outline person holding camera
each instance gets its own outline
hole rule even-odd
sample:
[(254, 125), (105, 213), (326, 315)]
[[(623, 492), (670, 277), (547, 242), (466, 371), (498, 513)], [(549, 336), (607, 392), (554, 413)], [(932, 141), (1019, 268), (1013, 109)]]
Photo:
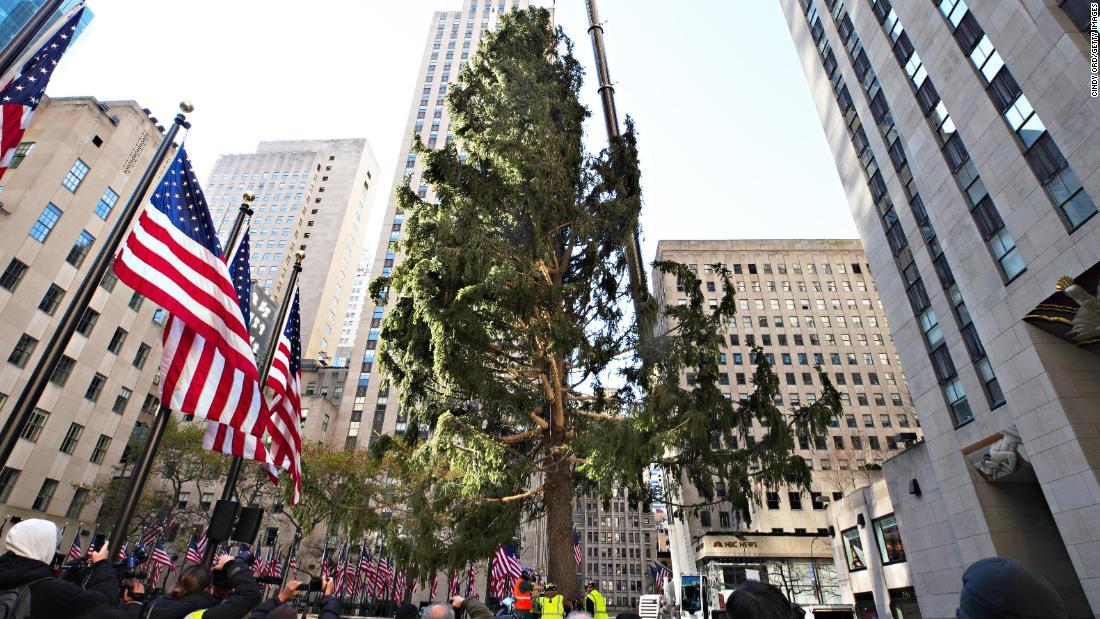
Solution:
[(49, 564), (53, 558), (60, 538), (56, 525), (44, 519), (28, 519), (15, 524), (8, 532), (5, 538), (7, 552), (0, 556), (0, 591), (18, 591), (18, 605), (25, 607), (29, 596), (29, 616), (38, 619), (68, 618), (73, 616), (74, 609), (86, 611), (102, 607), (115, 608), (119, 602), (119, 583), (115, 571), (107, 560), (108, 544), (104, 543), (99, 550), (88, 548), (88, 557), (92, 566), (82, 584), (78, 584), (55, 578)]
[[(310, 583), (291, 579), (278, 595), (262, 603), (253, 610), (248, 619), (294, 619), (296, 615), (295, 607), (289, 602), (294, 598), (306, 593), (310, 588)], [(340, 619), (340, 607), (339, 600), (332, 595), (335, 588), (335, 581), (330, 578), (321, 578), (319, 585), (323, 595), (319, 612), (318, 619)], [(313, 590), (318, 590), (315, 583)]]
[[(149, 602), (146, 606), (146, 619), (239, 619), (246, 616), (260, 601), (261, 594), (260, 589), (247, 563), (242, 559), (226, 555), (218, 556), (212, 569), (199, 565), (191, 565), (181, 569), (176, 584), (170, 593)], [(220, 599), (211, 592), (212, 585), (215, 590), (229, 590), (224, 599)]]

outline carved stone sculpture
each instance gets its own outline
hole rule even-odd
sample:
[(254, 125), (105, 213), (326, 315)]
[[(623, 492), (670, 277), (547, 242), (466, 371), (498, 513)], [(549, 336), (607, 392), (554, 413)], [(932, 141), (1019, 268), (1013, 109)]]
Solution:
[(982, 460), (975, 464), (976, 469), (988, 480), (993, 480), (1013, 472), (1019, 468), (1020, 457), (1018, 451), (1021, 441), (1016, 429), (1013, 427), (1002, 431), (1002, 438), (991, 445)]
[(1089, 292), (1068, 277), (1061, 277), (1057, 283), (1057, 289), (1077, 303), (1079, 307), (1075, 313), (1069, 335), (1076, 343), (1085, 343), (1100, 340), (1100, 298), (1095, 294)]

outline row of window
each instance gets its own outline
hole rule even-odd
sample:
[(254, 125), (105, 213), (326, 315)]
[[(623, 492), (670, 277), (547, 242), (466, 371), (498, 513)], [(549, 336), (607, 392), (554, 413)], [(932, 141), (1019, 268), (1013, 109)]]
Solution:
[[(904, 547), (897, 522), (896, 517), (893, 514), (874, 520), (872, 524), (882, 564), (887, 565), (906, 561)], [(867, 560), (858, 526), (841, 532), (844, 550), (849, 571), (859, 571), (867, 568)]]
[[(771, 334), (765, 333), (759, 334), (759, 341), (756, 334), (752, 333), (752, 317), (743, 317), (743, 329), (750, 332), (745, 334), (743, 340), (746, 346), (755, 346), (759, 342), (760, 346), (772, 346), (773, 340)], [(823, 344), (831, 346), (837, 346), (837, 339), (833, 333), (818, 334), (811, 332), (808, 336), (809, 346), (819, 346)], [(872, 333), (870, 341), (864, 333), (856, 333), (855, 338), (856, 344), (863, 347), (873, 345), (877, 347), (885, 347), (885, 340), (881, 334)], [(801, 333), (792, 334), (791, 340), (794, 346), (806, 346), (806, 340)], [(775, 341), (778, 346), (788, 346), (788, 334), (780, 333), (775, 335)], [(839, 342), (844, 346), (852, 346), (852, 335), (848, 333), (841, 333)], [(740, 346), (741, 338), (740, 334), (730, 334), (730, 346)], [(805, 321), (808, 328), (816, 328), (815, 323), (812, 316), (807, 316)], [(779, 328), (783, 328), (782, 317), (776, 316), (774, 324)], [(759, 317), (759, 326), (767, 328), (767, 317)], [(784, 364), (790, 365), (790, 353), (783, 353)], [(805, 364), (805, 353), (798, 353), (799, 364)], [(735, 357), (735, 363), (739, 363), (740, 353), (733, 353)], [(797, 317), (791, 316), (791, 321), (797, 323)], [(769, 362), (774, 360), (769, 355)], [(880, 357), (887, 353), (879, 353)]]
[[(31, 507), (32, 511), (46, 512), (49, 508), (60, 482), (54, 479), (46, 478), (40, 487)], [(0, 503), (6, 503), (19, 479), (21, 472), (20, 470), (5, 466), (0, 471)], [(78, 518), (90, 495), (89, 488), (78, 487), (75, 491), (65, 514), (67, 518)]]
[[(802, 0), (808, 26), (814, 39), (825, 70), (830, 80), (836, 100), (844, 117), (851, 141), (863, 168), (864, 174), (883, 228), (895, 259), (895, 265), (907, 289), (907, 295), (914, 315), (919, 321), (930, 307), (930, 302), (924, 288), (922, 280), (877, 162), (828, 40), (814, 0)], [(947, 347), (942, 338), (934, 347), (929, 343), (929, 356), (946, 401), (954, 416), (957, 426), (970, 421), (973, 416)], [(867, 56), (849, 24), (846, 14), (839, 21), (838, 29), (846, 40), (846, 48), (865, 92), (871, 100), (880, 95), (877, 78), (871, 70)], [(843, 3), (827, 0), (836, 10), (834, 19), (843, 12)], [(890, 135), (896, 137), (888, 143), (900, 146), (894, 130)], [(926, 344), (933, 341), (926, 328), (925, 333)], [(918, 203), (912, 201), (910, 207), (915, 208)]]
[[(758, 266), (756, 263), (746, 263), (744, 271), (741, 263), (734, 263), (730, 264), (718, 263), (736, 275), (746, 273), (752, 275), (773, 273), (773, 265), (769, 263), (763, 263)], [(819, 264), (810, 262), (806, 265), (805, 274), (818, 274), (819, 266), (821, 274), (847, 274), (848, 270), (844, 263), (823, 263)], [(775, 265), (774, 273), (783, 274), (788, 274), (788, 266), (784, 263), (779, 263)], [(862, 274), (864, 268), (858, 263), (849, 263), (851, 274)], [(792, 263), (789, 273), (802, 274), (803, 269), (800, 263)], [(715, 274), (715, 264), (704, 264), (704, 274)], [(691, 272), (698, 276), (699, 272), (698, 263), (689, 263), (688, 267)]]

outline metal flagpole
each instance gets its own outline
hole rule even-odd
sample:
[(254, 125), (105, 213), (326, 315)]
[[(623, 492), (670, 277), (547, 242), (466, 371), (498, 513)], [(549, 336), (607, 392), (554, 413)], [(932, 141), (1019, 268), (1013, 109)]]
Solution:
[(297, 552), (302, 536), (299, 529), (295, 534), (294, 538), (291, 544), (288, 548), (287, 554), (283, 562), (282, 569), (282, 580), (280, 584), (280, 590), (285, 587), (289, 577), (289, 567), (292, 556)]
[(103, 277), (109, 268), (135, 216), (142, 206), (144, 197), (152, 184), (156, 174), (166, 158), (180, 127), (191, 127), (184, 115), (194, 110), (190, 103), (184, 102), (179, 105), (182, 112), (176, 116), (171, 127), (165, 135), (109, 234), (100, 248), (88, 272), (72, 295), (70, 303), (46, 345), (40, 358), (28, 378), (0, 432), (0, 467), (6, 465), (17, 443), (22, 429), (29, 419), (58, 363), (61, 358)]
[[(275, 323), (276, 329), (259, 367), (259, 385), (262, 393), (274, 359), (293, 297), (298, 277), (302, 269), (301, 264), (305, 255), (303, 251), (298, 251), (295, 256), (295, 261)], [(239, 457), (233, 457), (222, 490), (221, 500), (226, 501), (231, 500), (243, 466), (243, 459)], [(204, 556), (204, 564), (208, 564), (214, 556), (208, 552), (209, 556)]]
[[(586, 4), (589, 21), (589, 32), (593, 44), (600, 95), (609, 144), (613, 144), (620, 136), (620, 130), (614, 96), (614, 88), (611, 82), (603, 38), (604, 29), (598, 13), (597, 0), (586, 0)], [(631, 239), (625, 243), (624, 250), (627, 260), (631, 291), (637, 315), (643, 315), (639, 310), (647, 295), (647, 284), (641, 261), (642, 254), (637, 220), (632, 223)]]
[(42, 5), (19, 31), (7, 46), (0, 53), (0, 76), (7, 75), (19, 58), (33, 41), (49, 20), (62, 6), (64, 0), (49, 0)]

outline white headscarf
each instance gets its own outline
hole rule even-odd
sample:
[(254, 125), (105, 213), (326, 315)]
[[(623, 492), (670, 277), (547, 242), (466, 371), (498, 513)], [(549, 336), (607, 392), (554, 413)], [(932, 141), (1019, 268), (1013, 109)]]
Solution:
[(28, 519), (15, 524), (8, 532), (5, 540), (7, 549), (16, 555), (37, 560), (47, 564), (51, 562), (54, 556), (60, 536), (57, 526), (50, 521), (41, 519)]

